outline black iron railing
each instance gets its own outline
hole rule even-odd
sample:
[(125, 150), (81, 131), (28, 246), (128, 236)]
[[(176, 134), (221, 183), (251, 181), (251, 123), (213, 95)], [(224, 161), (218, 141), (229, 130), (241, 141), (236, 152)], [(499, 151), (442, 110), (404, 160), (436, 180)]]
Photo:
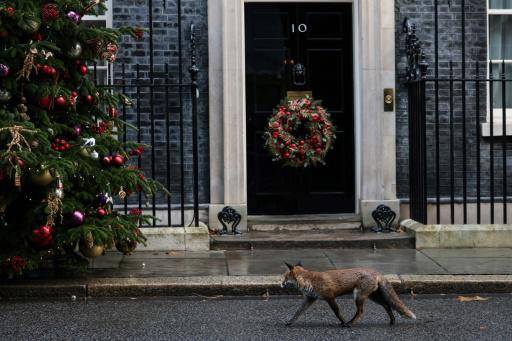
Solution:
[(465, 22), (465, 2), (461, 0), (461, 22), (460, 61), (449, 60), (442, 76), (439, 65), (439, 24), (438, 1), (434, 1), (434, 58), (434, 71), (429, 73), (425, 53), (417, 36), (415, 26), (407, 18), (404, 23), (404, 31), (406, 35), (409, 138), (409, 194), (411, 218), (424, 223), (492, 223), (508, 223), (509, 205), (511, 189), (508, 180), (512, 149), (507, 136), (507, 120), (512, 114), (507, 108), (512, 79), (507, 78), (507, 61), (466, 61)]
[[(163, 191), (150, 198), (145, 198), (141, 194), (129, 196), (117, 202), (117, 206), (126, 213), (134, 207), (157, 218), (152, 221), (152, 227), (199, 225), (199, 161), (198, 138), (198, 103), (199, 91), (197, 82), (199, 70), (196, 59), (196, 36), (194, 24), (190, 24), (189, 39), (189, 50), (186, 51), (190, 58), (188, 78), (183, 75), (183, 67), (181, 1), (177, 2), (177, 15), (178, 49), (177, 64), (156, 65), (154, 60), (153, 1), (148, 0), (149, 50), (144, 52), (149, 58), (149, 64), (136, 64), (118, 63), (114, 64), (114, 77), (109, 77), (103, 86), (122, 93), (133, 100), (133, 105), (123, 104), (120, 114), (123, 121), (138, 129), (130, 129), (125, 126), (118, 136), (124, 141), (135, 141), (147, 146), (142, 156), (132, 161), (132, 165), (142, 169), (147, 175), (161, 183), (171, 195), (166, 195)], [(95, 65), (92, 76), (97, 83), (101, 81), (98, 72), (99, 67)]]

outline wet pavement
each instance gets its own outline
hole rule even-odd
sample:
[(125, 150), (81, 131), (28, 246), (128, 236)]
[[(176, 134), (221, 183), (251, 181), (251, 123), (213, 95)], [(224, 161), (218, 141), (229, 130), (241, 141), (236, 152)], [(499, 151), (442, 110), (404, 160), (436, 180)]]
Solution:
[(419, 251), (411, 249), (385, 249), (381, 250), (355, 249), (307, 249), (218, 251), (192, 252), (177, 251), (167, 252), (138, 252), (125, 256), (117, 252), (111, 252), (92, 261), (89, 276), (94, 278), (165, 277), (218, 276), (249, 276), (282, 274), (286, 269), (284, 262), (295, 263), (300, 260), (306, 268), (319, 271), (339, 268), (362, 267), (372, 267), (386, 274), (404, 275), (408, 274), (427, 275), (452, 274), (456, 275), (477, 274), (512, 274), (512, 249), (506, 248), (495, 249), (427, 249)]

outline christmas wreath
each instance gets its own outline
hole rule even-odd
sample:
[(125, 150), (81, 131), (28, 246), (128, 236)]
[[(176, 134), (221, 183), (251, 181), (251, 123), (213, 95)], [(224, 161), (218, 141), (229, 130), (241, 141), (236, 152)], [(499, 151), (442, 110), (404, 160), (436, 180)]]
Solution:
[(284, 166), (299, 167), (317, 166), (319, 164), (325, 164), (324, 160), (329, 150), (333, 148), (333, 144), (335, 137), (333, 124), (330, 119), (330, 114), (320, 105), (320, 101), (316, 101), (308, 97), (298, 99), (283, 101), (274, 111), (273, 115), (269, 118), (264, 137), (266, 141), (265, 145), (272, 157), (274, 161), (282, 161)]

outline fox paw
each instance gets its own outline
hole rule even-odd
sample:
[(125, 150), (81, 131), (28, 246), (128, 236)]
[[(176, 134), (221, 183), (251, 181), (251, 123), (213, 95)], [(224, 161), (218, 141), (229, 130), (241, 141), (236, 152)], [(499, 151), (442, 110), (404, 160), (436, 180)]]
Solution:
[(351, 326), (351, 324), (346, 323), (342, 323), (341, 326), (343, 328), (350, 328)]

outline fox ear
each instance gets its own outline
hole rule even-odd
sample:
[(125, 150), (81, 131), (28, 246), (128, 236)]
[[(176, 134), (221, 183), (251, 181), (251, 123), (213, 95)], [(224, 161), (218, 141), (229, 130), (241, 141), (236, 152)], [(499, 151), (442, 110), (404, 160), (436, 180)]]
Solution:
[(286, 262), (284, 262), (285, 264), (289, 269), (290, 270), (292, 270), (294, 266), (293, 266)]
[(302, 262), (300, 259), (299, 262), (295, 265), (298, 266), (303, 267)]

